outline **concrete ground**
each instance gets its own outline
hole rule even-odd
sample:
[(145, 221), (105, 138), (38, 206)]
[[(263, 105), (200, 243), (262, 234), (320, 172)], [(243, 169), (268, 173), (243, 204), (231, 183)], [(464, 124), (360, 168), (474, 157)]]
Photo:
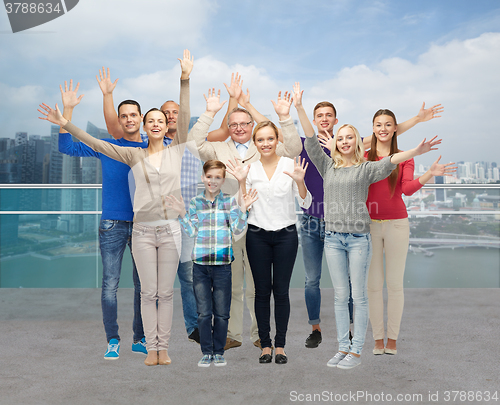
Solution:
[(302, 289), (292, 289), (291, 294), (292, 307), (286, 349), (290, 363), (283, 365), (257, 363), (260, 352), (248, 339), (249, 317), (246, 312), (243, 346), (226, 351), (227, 367), (197, 368), (201, 353), (198, 345), (188, 341), (184, 328), (179, 290), (175, 291), (174, 316), (169, 353), (172, 365), (148, 367), (143, 364), (144, 356), (131, 352), (132, 289), (119, 290), (119, 320), (121, 339), (120, 359), (113, 361), (103, 361), (106, 344), (101, 318), (100, 289), (0, 289), (0, 334), (4, 342), (0, 345), (0, 404), (229, 404), (234, 405), (308, 403), (381, 403), (392, 402), (409, 404), (480, 403), (500, 403), (500, 289), (405, 289), (406, 303), (396, 356), (372, 354), (373, 342), (369, 326), (361, 365), (350, 371), (325, 366), (337, 349), (333, 307), (333, 289), (323, 289), (322, 317), (323, 343), (316, 349), (304, 348), (305, 337), (310, 333)]

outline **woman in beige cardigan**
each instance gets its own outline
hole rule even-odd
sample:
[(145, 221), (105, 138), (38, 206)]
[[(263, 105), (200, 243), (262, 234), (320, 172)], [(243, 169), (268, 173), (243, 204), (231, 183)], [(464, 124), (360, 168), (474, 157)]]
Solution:
[[(170, 364), (170, 359), (167, 352), (173, 313), (173, 287), (179, 258), (181, 242), (181, 232), (176, 212), (166, 207), (163, 197), (174, 194), (179, 200), (181, 196), (180, 179), (182, 157), (187, 139), (189, 120), (189, 79), (181, 80), (180, 115), (177, 135), (170, 146), (164, 146), (163, 139), (168, 129), (166, 116), (162, 111), (153, 108), (144, 115), (143, 127), (149, 138), (149, 144), (147, 148), (122, 147), (96, 139), (74, 125), (63, 117), (58, 108), (54, 110), (44, 103), (38, 111), (45, 116), (40, 118), (61, 126), (77, 138), (95, 150), (130, 166), (135, 179), (134, 208), (134, 223), (132, 239), (132, 250), (141, 282), (141, 308), (148, 355), (145, 361), (145, 365)], [(181, 65), (183, 73), (187, 72), (187, 78), (192, 68), (192, 61), (185, 53)]]

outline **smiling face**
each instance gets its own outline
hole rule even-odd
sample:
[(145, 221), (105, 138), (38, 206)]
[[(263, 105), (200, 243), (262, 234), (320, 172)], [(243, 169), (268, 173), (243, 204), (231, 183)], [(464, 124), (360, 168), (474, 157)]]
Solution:
[(137, 134), (140, 130), (140, 126), (142, 117), (136, 105), (128, 104), (123, 104), (119, 109), (119, 114), (118, 116), (119, 124), (126, 135), (130, 135), (129, 136)]
[(224, 174), (224, 169), (218, 168), (213, 168), (208, 170), (200, 177), (205, 187), (205, 193), (206, 197), (212, 200), (214, 196), (218, 194), (225, 180)]
[(313, 124), (317, 126), (319, 132), (327, 132), (332, 134), (334, 125), (336, 125), (338, 121), (336, 117), (334, 109), (331, 107), (320, 107), (315, 110)]
[(167, 118), (168, 122), (168, 129), (169, 133), (175, 133), (177, 130), (177, 122), (179, 111), (179, 105), (173, 101), (167, 101), (162, 105), (161, 109), (165, 114)]
[(167, 130), (166, 118), (163, 112), (157, 110), (153, 110), (148, 112), (144, 118), (144, 122), (143, 127), (147, 134), (150, 140), (163, 140), (165, 134)]
[(252, 138), (252, 132), (254, 124), (252, 120), (246, 112), (237, 111), (232, 113), (229, 117), (228, 121), (228, 125), (231, 138), (236, 142), (241, 143), (245, 143)]
[(378, 142), (390, 142), (394, 135), (397, 130), (397, 126), (392, 116), (386, 115), (380, 115), (375, 117), (373, 121), (373, 132), (376, 137)]
[(278, 141), (276, 133), (272, 126), (266, 126), (258, 129), (255, 133), (253, 137), (256, 146), (258, 151), (262, 157), (266, 157), (270, 156), (275, 155)]
[(337, 149), (343, 156), (346, 160), (350, 160), (354, 155), (357, 145), (356, 135), (351, 127), (345, 126), (338, 131), (336, 135), (336, 145)]

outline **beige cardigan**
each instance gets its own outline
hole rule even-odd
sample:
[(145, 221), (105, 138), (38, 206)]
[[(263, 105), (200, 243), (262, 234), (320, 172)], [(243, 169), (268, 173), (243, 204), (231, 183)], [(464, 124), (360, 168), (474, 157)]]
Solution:
[[(124, 147), (112, 144), (95, 138), (69, 122), (63, 128), (97, 152), (102, 153), (111, 158), (124, 163), (131, 167), (135, 183), (135, 189), (133, 196), (134, 222), (143, 222), (178, 218), (177, 212), (167, 209), (164, 202), (164, 196), (173, 194), (179, 199), (181, 195), (180, 178), (182, 157), (184, 152), (185, 144), (187, 140), (190, 116), (189, 99), (189, 80), (181, 80), (180, 109), (177, 134), (169, 146), (164, 147), (161, 165), (159, 172), (149, 161), (149, 153), (147, 149), (138, 147)], [(132, 182), (128, 181), (132, 192), (134, 188)]]
[[(237, 160), (244, 165), (260, 160), (260, 155), (253, 141), (251, 141), (245, 156), (242, 160), (233, 140), (231, 139), (227, 142), (211, 142), (206, 140), (209, 128), (214, 119), (204, 113), (193, 127), (190, 133), (190, 137), (196, 144), (201, 160), (206, 161), (211, 159), (215, 159), (227, 164), (229, 159)], [(277, 155), (288, 157), (293, 159), (301, 153), (302, 149), (302, 142), (291, 117), (289, 119), (279, 122), (282, 130), (283, 138), (284, 143), (279, 143), (276, 148)], [(234, 177), (228, 173), (226, 176), (226, 181), (222, 188), (223, 192), (234, 195), (238, 192), (238, 183)]]

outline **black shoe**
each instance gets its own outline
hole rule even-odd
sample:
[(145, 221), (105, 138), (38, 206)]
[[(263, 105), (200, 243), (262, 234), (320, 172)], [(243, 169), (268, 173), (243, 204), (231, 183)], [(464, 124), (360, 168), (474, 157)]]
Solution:
[(349, 331), (349, 339), (352, 346), (352, 342), (353, 336), (350, 330)]
[(317, 348), (322, 341), (322, 336), (320, 331), (316, 329), (309, 335), (305, 342), (305, 347), (310, 348)]
[(272, 352), (271, 350), (271, 354), (264, 354), (259, 357), (259, 363), (263, 364), (266, 363), (271, 363), (272, 361)]
[(200, 344), (200, 340), (199, 329), (197, 328), (195, 328), (192, 333), (188, 336), (189, 341), (198, 343), (199, 344)]
[(287, 356), (283, 354), (276, 354), (275, 359), (275, 363), (278, 364), (286, 364), (288, 360), (287, 361)]

